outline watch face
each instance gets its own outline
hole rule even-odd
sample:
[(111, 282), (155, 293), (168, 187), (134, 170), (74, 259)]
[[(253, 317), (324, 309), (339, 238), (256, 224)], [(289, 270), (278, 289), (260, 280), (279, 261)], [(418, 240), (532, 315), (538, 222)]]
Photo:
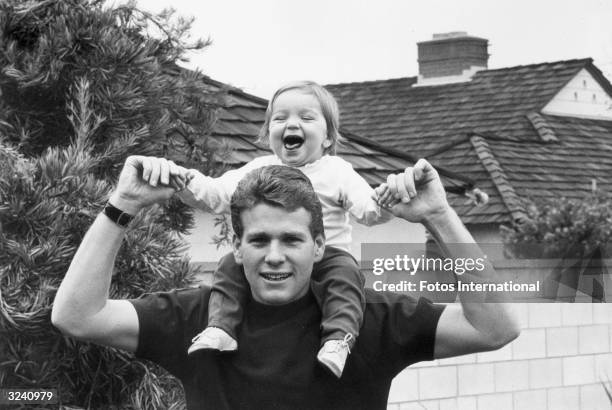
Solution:
[(132, 219), (132, 218), (129, 214), (125, 213), (122, 212), (119, 216), (117, 220), (117, 223), (122, 226), (127, 226)]

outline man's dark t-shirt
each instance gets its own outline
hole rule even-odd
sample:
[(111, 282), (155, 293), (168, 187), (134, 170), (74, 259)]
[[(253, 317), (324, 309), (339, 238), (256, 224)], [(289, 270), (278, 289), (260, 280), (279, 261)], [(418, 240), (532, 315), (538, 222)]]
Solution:
[[(412, 363), (432, 359), (436, 326), (443, 308), (422, 299), (418, 301), (406, 296), (366, 290), (367, 306), (360, 335), (347, 361), (342, 378), (338, 379), (323, 368), (315, 359), (320, 346), (320, 329), (321, 313), (311, 293), (289, 304), (281, 306), (264, 305), (251, 300), (245, 308), (245, 316), (239, 332), (239, 351), (231, 353), (200, 351), (188, 357), (187, 350), (193, 337), (206, 327), (209, 288), (202, 287), (150, 295), (132, 302), (138, 314), (140, 329), (137, 356), (157, 362), (182, 381), (185, 391), (188, 409), (386, 409), (391, 381), (399, 372)], [(403, 386), (409, 389), (417, 386)]]

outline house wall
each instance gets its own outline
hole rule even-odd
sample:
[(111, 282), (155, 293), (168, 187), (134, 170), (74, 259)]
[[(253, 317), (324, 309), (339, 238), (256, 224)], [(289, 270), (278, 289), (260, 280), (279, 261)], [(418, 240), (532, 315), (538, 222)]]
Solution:
[(499, 260), (504, 259), (503, 249), (503, 245), (498, 224), (479, 224), (477, 225), (467, 225), (468, 229), (474, 238), (476, 242), (480, 245), (484, 252), (490, 260)]
[(585, 118), (612, 120), (612, 99), (609, 94), (605, 91), (586, 69), (582, 69), (568, 84), (564, 86), (550, 102), (543, 108), (542, 113), (547, 114)]

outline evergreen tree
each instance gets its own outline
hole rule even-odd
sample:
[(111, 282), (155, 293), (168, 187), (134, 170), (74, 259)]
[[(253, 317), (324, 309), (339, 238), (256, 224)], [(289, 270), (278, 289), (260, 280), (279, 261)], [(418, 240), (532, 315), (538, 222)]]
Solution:
[[(207, 88), (198, 74), (177, 68), (186, 51), (203, 49), (207, 42), (187, 42), (191, 21), (175, 17), (171, 10), (154, 16), (138, 9), (134, 2), (111, 8), (96, 0), (12, 0), (0, 2), (0, 213), (0, 386), (16, 388), (56, 388), (64, 405), (92, 408), (168, 408), (181, 406), (181, 390), (176, 381), (161, 370), (134, 359), (131, 354), (64, 338), (50, 323), (50, 309), (56, 291), (83, 236), (106, 201), (125, 157), (131, 154), (161, 155), (210, 172), (212, 151), (206, 140), (221, 93)], [(142, 213), (133, 221), (116, 261), (110, 298), (135, 298), (145, 293), (189, 286), (193, 276), (181, 237), (193, 224), (191, 215), (177, 200)]]

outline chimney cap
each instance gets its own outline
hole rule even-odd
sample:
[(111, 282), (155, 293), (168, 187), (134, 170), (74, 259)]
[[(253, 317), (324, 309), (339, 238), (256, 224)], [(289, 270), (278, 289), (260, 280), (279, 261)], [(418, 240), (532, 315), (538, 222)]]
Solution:
[(454, 32), (440, 33), (434, 33), (433, 35), (433, 40), (440, 39), (456, 38), (461, 37), (467, 37), (468, 35), (466, 31), (452, 31)]
[(453, 40), (475, 40), (478, 42), (484, 42), (488, 43), (487, 39), (470, 35), (465, 31), (452, 31), (454, 32), (440, 33), (434, 33), (431, 40), (427, 40), (419, 42), (417, 42), (417, 45), (423, 44), (436, 43), (444, 43)]

